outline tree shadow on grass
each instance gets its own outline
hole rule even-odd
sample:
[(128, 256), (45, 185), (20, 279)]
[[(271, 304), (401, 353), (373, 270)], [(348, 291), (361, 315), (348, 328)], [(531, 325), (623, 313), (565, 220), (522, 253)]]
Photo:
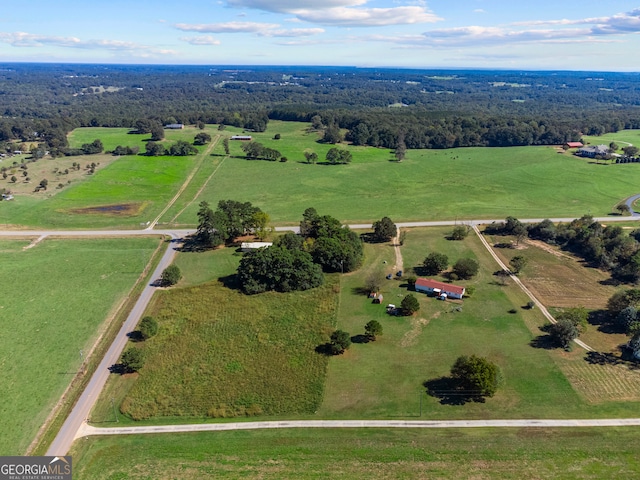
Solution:
[(463, 405), (471, 401), (475, 402), (484, 403), (485, 399), (483, 396), (471, 395), (463, 390), (460, 381), (454, 378), (445, 376), (433, 379), (424, 382), (423, 385), (426, 389), (428, 395), (439, 399), (441, 405)]
[(334, 356), (332, 349), (331, 343), (324, 343), (326, 344), (317, 345), (315, 349), (316, 353), (326, 356)]
[(110, 373), (122, 375), (128, 373), (127, 369), (126, 368), (123, 364), (119, 363), (115, 364), (113, 364), (109, 369)]
[(225, 287), (230, 289), (233, 290), (240, 290), (240, 285), (237, 274), (231, 274), (226, 276), (220, 277), (218, 279)]
[(371, 339), (366, 335), (362, 334), (358, 334), (351, 337), (351, 342), (355, 344), (365, 344), (371, 342)]
[(187, 236), (182, 242), (182, 246), (176, 248), (177, 251), (182, 252), (202, 252), (207, 251), (212, 249), (212, 248), (201, 243), (195, 235)]
[(627, 367), (631, 370), (640, 370), (640, 363), (634, 356), (632, 350), (625, 345), (621, 345), (617, 348), (622, 352), (620, 356), (610, 352), (588, 352), (585, 358), (586, 362), (593, 365), (622, 365)]
[(353, 287), (350, 292), (355, 295), (362, 296), (368, 296), (370, 292), (371, 291), (366, 288), (361, 286), (357, 287)]
[(135, 330), (128, 333), (127, 332), (127, 336), (131, 341), (136, 343), (144, 341), (142, 334), (139, 330)]
[(626, 333), (623, 327), (612, 322), (609, 312), (606, 310), (595, 310), (588, 313), (588, 323), (598, 327), (598, 331), (608, 334)]
[(552, 336), (547, 334), (548, 335), (542, 335), (538, 336), (530, 341), (529, 345), (534, 348), (545, 349), (550, 350), (554, 349), (559, 348), (555, 340)]

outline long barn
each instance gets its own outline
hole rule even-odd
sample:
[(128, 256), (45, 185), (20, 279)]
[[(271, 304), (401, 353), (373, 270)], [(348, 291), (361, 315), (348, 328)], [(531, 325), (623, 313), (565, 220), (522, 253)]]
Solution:
[(462, 299), (466, 289), (463, 287), (445, 283), (429, 279), (420, 278), (416, 280), (415, 289), (417, 292), (421, 292), (429, 294), (435, 294), (439, 295), (444, 294), (450, 298)]

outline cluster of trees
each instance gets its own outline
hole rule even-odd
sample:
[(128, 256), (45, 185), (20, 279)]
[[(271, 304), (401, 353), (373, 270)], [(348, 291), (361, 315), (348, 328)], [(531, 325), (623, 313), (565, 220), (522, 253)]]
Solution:
[(74, 156), (85, 155), (98, 154), (104, 152), (104, 147), (102, 142), (98, 138), (92, 142), (83, 144), (80, 148), (64, 148), (60, 149), (60, 153), (64, 154), (66, 156)]
[(137, 146), (123, 146), (120, 145), (116, 146), (112, 153), (117, 156), (132, 155), (137, 155), (139, 152), (139, 147)]
[(567, 224), (555, 224), (547, 219), (527, 227), (513, 217), (507, 217), (506, 221), (495, 223), (487, 227), (486, 232), (492, 234), (514, 235), (519, 239), (528, 237), (539, 240), (565, 248), (580, 256), (595, 266), (611, 272), (612, 277), (622, 282), (635, 283), (640, 282), (640, 228), (627, 234), (620, 226), (612, 225), (605, 226), (594, 220), (592, 216), (586, 215)]
[(373, 237), (375, 241), (381, 242), (385, 242), (389, 241), (396, 236), (398, 230), (396, 225), (390, 218), (385, 216), (380, 220), (373, 223)]
[(551, 337), (554, 342), (559, 346), (569, 351), (571, 342), (576, 338), (586, 329), (588, 317), (588, 311), (583, 307), (574, 307), (565, 309), (556, 315), (556, 324), (547, 324), (544, 328)]
[[(461, 258), (453, 265), (452, 270), (449, 276), (452, 280), (461, 279), (469, 279), (478, 274), (479, 268), (479, 263), (475, 260), (471, 258)], [(433, 276), (439, 274), (447, 269), (449, 265), (449, 260), (447, 255), (437, 252), (431, 252), (424, 260), (422, 266), (425, 274)]]
[(208, 202), (204, 201), (199, 204), (198, 217), (198, 225), (196, 233), (196, 240), (202, 247), (207, 248), (215, 247), (225, 243), (232, 243), (238, 237), (259, 231), (265, 233), (270, 217), (249, 202), (240, 202), (232, 200), (220, 200), (217, 206), (217, 210), (213, 211)]
[(162, 156), (166, 155), (173, 156), (185, 156), (197, 154), (198, 152), (197, 148), (185, 141), (180, 140), (168, 147), (166, 147), (161, 143), (150, 141), (146, 143), (145, 150), (145, 155), (150, 156)]
[[(519, 72), (464, 71), (454, 72), (336, 68), (319, 70), (312, 67), (268, 67), (235, 72), (192, 66), (110, 66), (108, 74), (98, 65), (35, 65), (23, 64), (0, 73), (0, 91), (5, 92), (0, 128), (0, 141), (17, 140), (42, 142), (54, 156), (67, 146), (66, 133), (81, 126), (127, 127), (161, 140), (164, 136), (162, 125), (169, 123), (202, 124), (225, 124), (253, 131), (264, 131), (270, 119), (311, 122), (327, 143), (339, 143), (346, 129), (346, 139), (358, 145), (380, 146), (395, 149), (401, 159), (406, 148), (447, 148), (459, 146), (499, 146), (561, 143), (579, 139), (580, 133), (597, 135), (622, 129), (640, 127), (640, 94), (635, 87), (636, 79), (631, 74), (605, 73), (601, 82), (593, 82), (580, 73), (527, 72), (527, 83), (517, 91), (524, 103), (514, 103), (512, 84), (520, 84), (523, 78)], [(85, 94), (96, 76), (109, 82), (117, 91)], [(295, 76), (295, 82), (282, 82), (282, 75)], [(406, 104), (408, 108), (388, 109), (394, 103)], [(452, 95), (439, 95), (446, 90)]]
[(347, 164), (351, 162), (352, 158), (352, 154), (347, 150), (339, 148), (334, 147), (334, 148), (329, 149), (326, 155), (326, 159), (328, 163), (333, 164)]
[(263, 159), (271, 161), (275, 161), (279, 160), (283, 155), (277, 150), (266, 147), (260, 143), (253, 141), (243, 143), (242, 148), (243, 152), (245, 152), (247, 158), (252, 159)]
[(267, 248), (263, 248), (248, 252), (241, 259), (237, 272), (237, 278), (240, 286), (245, 294), (256, 294), (272, 290), (282, 292), (311, 289), (323, 284), (324, 278), (321, 266), (315, 263), (309, 253), (300, 249), (290, 249), (280, 243)]
[[(348, 332), (341, 330), (335, 330), (330, 337), (330, 341), (328, 345), (329, 351), (332, 355), (339, 355), (343, 353), (351, 346), (352, 342), (350, 334)], [(371, 320), (364, 327), (365, 332), (364, 336), (367, 342), (375, 342), (379, 336), (383, 335), (383, 326), (376, 320)]]
[(608, 301), (607, 308), (611, 321), (619, 330), (632, 337), (627, 345), (636, 358), (640, 358), (640, 290), (635, 288), (616, 292)]
[(289, 233), (277, 238), (272, 246), (247, 253), (240, 262), (237, 278), (241, 289), (249, 295), (271, 290), (281, 291), (304, 290), (316, 287), (322, 284), (324, 280), (323, 272), (348, 272), (360, 267), (363, 257), (363, 247), (359, 236), (347, 227), (343, 227), (337, 219), (329, 216), (320, 216), (313, 207), (304, 211), (300, 235)]
[(211, 137), (208, 133), (204, 132), (199, 132), (201, 133), (196, 134), (194, 138), (194, 145), (204, 145), (210, 142), (211, 142)]

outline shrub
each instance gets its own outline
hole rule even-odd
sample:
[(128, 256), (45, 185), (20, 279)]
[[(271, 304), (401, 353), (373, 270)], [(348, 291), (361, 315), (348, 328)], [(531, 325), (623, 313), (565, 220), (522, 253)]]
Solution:
[(145, 340), (152, 337), (156, 335), (158, 331), (158, 326), (157, 322), (154, 318), (150, 316), (145, 316), (142, 320), (139, 326), (140, 336)]
[(161, 277), (161, 282), (163, 286), (172, 286), (178, 283), (182, 277), (181, 272), (178, 266), (172, 264), (163, 271)]

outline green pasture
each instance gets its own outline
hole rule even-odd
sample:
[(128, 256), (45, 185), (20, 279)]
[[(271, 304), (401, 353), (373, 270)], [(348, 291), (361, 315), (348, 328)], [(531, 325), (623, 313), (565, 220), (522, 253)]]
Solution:
[(3, 395), (5, 399), (0, 408), (0, 421), (3, 426), (0, 436), (0, 453), (7, 455), (23, 454), (44, 421), (81, 365), (80, 350), (86, 355), (98, 336), (103, 322), (112, 314), (137, 280), (158, 245), (158, 239), (150, 238), (125, 239), (59, 240), (45, 240), (30, 249), (22, 250), (29, 242), (0, 240), (0, 276), (3, 280), (0, 313), (2, 332), (0, 336), (0, 374), (3, 380)]
[[(372, 221), (386, 215), (397, 221), (484, 218), (493, 219), (513, 215), (520, 218), (580, 216), (589, 212), (594, 215), (607, 215), (620, 200), (638, 192), (640, 168), (637, 164), (613, 165), (598, 165), (552, 147), (464, 148), (444, 150), (409, 150), (403, 163), (394, 163), (392, 152), (387, 149), (339, 145), (352, 151), (354, 161), (348, 165), (305, 164), (304, 150), (309, 148), (318, 153), (321, 162), (331, 145), (317, 143), (318, 133), (306, 131), (307, 124), (270, 121), (267, 132), (250, 134), (267, 147), (278, 149), (288, 159), (286, 163), (244, 159), (240, 141), (230, 141), (231, 153), (197, 200), (175, 220), (180, 224), (195, 224), (198, 201), (205, 200), (214, 205), (221, 199), (233, 199), (252, 202), (270, 214), (273, 221), (280, 224), (296, 222), (307, 207), (313, 206), (320, 212), (332, 215), (346, 222)], [(228, 127), (222, 133), (228, 136), (242, 131)], [(220, 141), (213, 154), (224, 155)], [(281, 140), (272, 139), (277, 132), (281, 134)]]
[[(281, 294), (273, 292), (252, 296), (247, 296), (226, 286), (217, 279), (199, 285), (180, 287), (158, 293), (146, 313), (157, 318), (160, 330), (157, 336), (136, 346), (145, 350), (146, 364), (135, 381), (130, 383), (127, 377), (113, 377), (110, 381), (112, 391), (129, 388), (120, 407), (121, 411), (136, 419), (171, 417), (225, 417), (286, 414), (290, 415), (314, 413), (321, 401), (328, 358), (315, 352), (315, 348), (326, 341), (334, 325), (337, 302), (338, 278), (334, 275), (327, 277), (326, 285), (310, 291)], [(210, 258), (199, 261), (196, 253), (180, 253), (176, 262), (185, 272), (184, 285), (211, 279), (212, 271), (221, 276), (233, 273), (239, 260), (230, 250), (219, 250)], [(97, 423), (113, 419), (112, 411), (97, 408), (91, 418)]]
[(388, 479), (438, 478), (457, 479), (487, 479), (558, 478), (569, 479), (636, 478), (640, 472), (640, 463), (637, 453), (637, 427), (624, 428), (522, 429), (503, 428), (497, 429), (298, 429), (188, 433), (91, 437), (78, 440), (70, 452), (74, 459), (74, 477), (79, 480), (171, 478), (176, 479), (215, 478), (342, 479), (365, 478)]
[[(493, 276), (498, 267), (473, 234), (463, 241), (445, 240), (452, 228), (410, 229), (402, 249), (405, 275), (411, 275), (413, 268), (419, 266), (429, 253), (436, 251), (447, 254), (451, 265), (461, 257), (475, 258), (481, 263), (481, 272), (472, 280), (453, 282), (468, 287), (475, 286), (475, 293), (461, 302), (449, 301), (443, 302), (416, 292), (422, 307), (413, 317), (394, 317), (386, 314), (384, 305), (375, 305), (359, 291), (371, 271), (384, 267), (384, 272), (390, 272), (393, 265), (393, 249), (387, 245), (367, 245), (367, 264), (360, 271), (343, 277), (338, 327), (354, 335), (363, 334), (365, 323), (374, 318), (383, 325), (384, 334), (373, 343), (354, 343), (346, 354), (332, 359), (329, 365), (324, 402), (318, 413), (321, 417), (378, 418), (411, 417), (436, 418), (515, 418), (530, 417), (551, 418), (575, 414), (582, 402), (547, 351), (529, 346), (534, 335), (524, 322), (542, 325), (545, 320), (539, 312), (521, 309), (528, 299), (514, 286), (501, 286)], [(442, 405), (439, 399), (426, 395), (423, 382), (447, 375), (457, 356), (472, 354), (487, 357), (500, 366), (504, 377), (504, 385), (495, 396), (484, 403), (469, 403), (460, 406)], [(408, 292), (405, 281), (387, 280), (382, 290), (384, 302), (398, 305)]]
[(587, 135), (583, 136), (583, 142), (586, 144), (598, 145), (603, 144), (608, 146), (612, 142), (616, 142), (620, 148), (620, 151), (630, 143), (636, 146), (640, 146), (640, 130), (621, 130), (614, 133), (609, 133), (599, 136), (589, 136)]

